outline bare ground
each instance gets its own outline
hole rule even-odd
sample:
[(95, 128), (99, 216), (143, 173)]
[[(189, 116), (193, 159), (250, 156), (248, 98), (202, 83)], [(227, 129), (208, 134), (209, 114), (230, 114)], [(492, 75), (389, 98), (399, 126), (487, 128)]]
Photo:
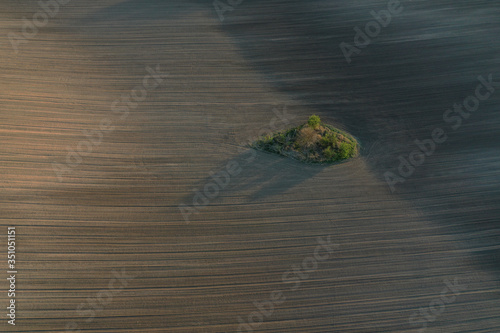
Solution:
[[(92, 1), (67, 3), (40, 33), (14, 54), (5, 35), (22, 27), (22, 18), (38, 11), (36, 5), (1, 4), (1, 123), (1, 225), (18, 227), (18, 325), (11, 327), (4, 318), (0, 331), (33, 332), (64, 332), (65, 326), (73, 322), (84, 332), (237, 332), (238, 317), (246, 318), (255, 308), (253, 302), (267, 301), (272, 290), (281, 290), (286, 298), (255, 332), (416, 332), (419, 327), (409, 324), (410, 315), (439, 297), (446, 280), (466, 281), (467, 287), (428, 327), (427, 332), (499, 332), (499, 188), (498, 93), (492, 97), (455, 132), (442, 119), (443, 112), (475, 91), (477, 76), (498, 73), (499, 6), (488, 1), (466, 2), (449, 1), (405, 3), (406, 9), (348, 66), (338, 46), (341, 41), (352, 42), (354, 26), (370, 21), (369, 11), (385, 9), (386, 1), (267, 1), (244, 2), (220, 23), (209, 1), (190, 1), (177, 5), (170, 1)], [(296, 125), (313, 113), (358, 137), (363, 147), (360, 158), (333, 167), (311, 166), (260, 152), (249, 162), (249, 152), (238, 148), (267, 127), (284, 104)], [(393, 194), (383, 179), (384, 172), (397, 170), (399, 154), (407, 156), (415, 147), (414, 139), (427, 139), (435, 127), (445, 127), (450, 138)], [(193, 190), (211, 182), (210, 171), (217, 172), (233, 160), (239, 162), (242, 172), (187, 224), (177, 206), (193, 199)], [(101, 143), (59, 183), (50, 163), (65, 161), (67, 146), (74, 147), (84, 138), (82, 130), (94, 130), (103, 118), (112, 118), (116, 129), (105, 134)], [(111, 113), (110, 103), (142, 82), (147, 66), (159, 65), (171, 75), (123, 120)], [(332, 259), (322, 262), (293, 292), (281, 275), (314, 253), (317, 237), (329, 235), (338, 246)], [(136, 277), (91, 319), (77, 311), (79, 305), (108, 287), (114, 271), (123, 269)]]

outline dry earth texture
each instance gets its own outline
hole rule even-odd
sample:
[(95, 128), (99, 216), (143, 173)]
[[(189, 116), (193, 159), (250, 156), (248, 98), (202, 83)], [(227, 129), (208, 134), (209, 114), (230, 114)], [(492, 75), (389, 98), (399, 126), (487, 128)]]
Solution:
[[(500, 113), (500, 43), (500, 4), (496, 1), (400, 1), (404, 9), (348, 62), (339, 46), (343, 42), (353, 45), (356, 31), (375, 19), (370, 11), (387, 10), (388, 1), (264, 0), (243, 1), (220, 20), (211, 1), (107, 0), (66, 1), (37, 33), (26, 29), (26, 38), (14, 53), (8, 34), (22, 35), (23, 24), (41, 9), (37, 1), (0, 1), (0, 213), (1, 235), (6, 235), (8, 226), (16, 226), (16, 326), (7, 324), (8, 273), (1, 273), (2, 332), (186, 333), (246, 332), (250, 320), (254, 332), (292, 333), (343, 332), (417, 332), (426, 325), (425, 332), (500, 332), (500, 225)], [(312, 114), (356, 137), (363, 145), (359, 156), (335, 166), (311, 165), (246, 148), (259, 135), (295, 126)], [(483, 99), (477, 112), (453, 111), (454, 103), (462, 103), (490, 73), (493, 82), (478, 88)], [(417, 167), (401, 166), (420, 145), (430, 154), (412, 154), (426, 160)], [(388, 171), (399, 177), (393, 192), (385, 179)], [(182, 204), (192, 209), (188, 224), (178, 208)], [(1, 237), (0, 245), (7, 268), (7, 237)], [(318, 239), (326, 243), (328, 235), (333, 245), (317, 253)], [(154, 84), (144, 97), (140, 86)], [(228, 182), (222, 177), (228, 169), (233, 173)], [(215, 187), (214, 174), (222, 185)]]

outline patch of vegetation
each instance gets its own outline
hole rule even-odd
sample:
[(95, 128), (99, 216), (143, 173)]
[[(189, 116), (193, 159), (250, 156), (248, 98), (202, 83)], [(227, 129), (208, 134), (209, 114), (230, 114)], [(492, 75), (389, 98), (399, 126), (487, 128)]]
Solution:
[(312, 129), (317, 129), (319, 126), (321, 122), (320, 117), (316, 115), (313, 115), (309, 117), (308, 122), (309, 127), (314, 128)]
[(357, 155), (359, 151), (358, 143), (352, 136), (329, 125), (322, 123), (320, 119), (317, 115), (312, 115), (308, 120), (306, 124), (273, 134), (262, 137), (252, 144), (253, 148), (278, 154), (294, 158), (305, 162), (320, 163), (331, 163), (351, 158)]

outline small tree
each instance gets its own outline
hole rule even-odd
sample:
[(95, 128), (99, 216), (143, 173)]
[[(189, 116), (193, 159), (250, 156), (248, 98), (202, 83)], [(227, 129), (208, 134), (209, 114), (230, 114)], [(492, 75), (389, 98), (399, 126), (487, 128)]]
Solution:
[(354, 156), (354, 146), (345, 142), (341, 142), (339, 148), (339, 155), (341, 159), (346, 159)]
[(311, 115), (308, 120), (308, 124), (311, 128), (316, 129), (317, 129), (321, 122), (320, 117), (316, 115)]

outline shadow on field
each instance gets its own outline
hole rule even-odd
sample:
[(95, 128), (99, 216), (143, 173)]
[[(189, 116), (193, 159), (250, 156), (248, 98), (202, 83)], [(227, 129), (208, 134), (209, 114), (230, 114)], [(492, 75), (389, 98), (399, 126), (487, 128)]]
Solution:
[[(496, 140), (500, 126), (500, 116), (497, 111), (500, 100), (500, 92), (481, 104), (481, 108), (456, 131), (443, 118), (443, 113), (475, 91), (478, 75), (486, 76), (491, 73), (499, 81), (500, 45), (494, 41), (500, 33), (500, 7), (491, 1), (461, 2), (447, 0), (438, 2), (416, 1), (403, 3), (404, 10), (385, 27), (348, 63), (339, 46), (343, 42), (353, 44), (355, 26), (363, 28), (373, 18), (369, 12), (387, 9), (387, 0), (349, 2), (318, 0), (308, 1), (259, 0), (245, 2), (226, 14), (224, 22), (215, 24), (215, 29), (221, 29), (233, 39), (246, 61), (272, 85), (329, 122), (338, 123), (367, 146), (379, 143), (378, 153), (367, 161), (374, 174), (384, 183), (384, 172), (397, 172), (400, 156), (408, 156), (416, 147), (413, 141), (428, 139), (435, 128), (443, 128), (450, 137), (405, 182), (398, 184), (396, 194), (420, 208), (430, 218), (446, 226), (462, 243), (465, 249), (474, 251), (476, 261), (481, 267), (498, 268), (498, 250), (482, 249), (483, 237), (467, 236), (485, 230), (492, 232), (492, 245), (500, 243), (500, 238), (497, 234), (500, 196), (499, 160), (500, 141)], [(297, 162), (259, 152), (255, 162), (246, 163), (244, 154), (236, 157), (243, 169), (224, 190), (255, 200), (263, 199), (286, 192), (321, 171), (321, 166), (304, 167)], [(194, 1), (183, 3), (129, 0), (121, 2), (82, 20), (82, 25), (104, 22), (109, 18), (128, 20), (174, 18), (201, 9), (212, 11), (215, 21), (217, 16), (210, 2)], [(212, 181), (209, 175), (195, 187), (200, 188)], [(189, 204), (194, 197), (190, 192), (183, 201)], [(224, 199), (223, 193), (210, 202)]]
[[(240, 198), (244, 197), (248, 200), (253, 201), (265, 200), (284, 193), (292, 189), (308, 179), (313, 177), (329, 165), (307, 164), (277, 155), (248, 148), (248, 149), (234, 158), (227, 161), (218, 168), (210, 171), (216, 176), (209, 175), (201, 182), (193, 187), (204, 194), (210, 192), (211, 184), (217, 184), (216, 178), (220, 179), (224, 184), (226, 181), (222, 174), (227, 172), (226, 166), (230, 163), (237, 162), (240, 170), (238, 174), (230, 177), (226, 185), (218, 185), (217, 188), (221, 190), (218, 195), (209, 200), (209, 205), (224, 202), (224, 197)], [(183, 198), (183, 202), (188, 205), (193, 205), (193, 199), (195, 196), (195, 192), (193, 192)], [(204, 190), (207, 185), (207, 191)]]
[(491, 232), (491, 247), (499, 244), (498, 224), (500, 192), (499, 160), (494, 158), (500, 151), (500, 141), (494, 139), (499, 135), (500, 117), (497, 111), (500, 100), (500, 89), (456, 131), (443, 118), (444, 112), (474, 93), (480, 75), (487, 77), (491, 72), (496, 82), (500, 81), (499, 64), (500, 45), (493, 42), (500, 32), (500, 6), (489, 1), (478, 1), (473, 4), (453, 1), (403, 3), (404, 11), (393, 19), (368, 46), (352, 56), (352, 62), (348, 64), (339, 46), (343, 42), (353, 44), (355, 26), (363, 27), (373, 18), (369, 12), (387, 9), (387, 1), (346, 2), (317, 0), (309, 1), (287, 1), (269, 0), (244, 3), (232, 12), (228, 12), (222, 27), (225, 32), (234, 38), (248, 62), (277, 88), (313, 109), (323, 118), (332, 117), (348, 131), (369, 145), (375, 142), (383, 143), (379, 153), (368, 162), (376, 176), (385, 183), (384, 173), (388, 171), (397, 172), (400, 156), (408, 156), (416, 147), (413, 141), (429, 139), (434, 128), (443, 128), (448, 135), (448, 140), (437, 148), (435, 153), (404, 182), (399, 184), (395, 194), (419, 206), (429, 218), (449, 227), (450, 232), (462, 241), (464, 249), (473, 251), (476, 262), (483, 268), (499, 270), (499, 250), (491, 249), (483, 250), (484, 237), (472, 237), (478, 230)]

